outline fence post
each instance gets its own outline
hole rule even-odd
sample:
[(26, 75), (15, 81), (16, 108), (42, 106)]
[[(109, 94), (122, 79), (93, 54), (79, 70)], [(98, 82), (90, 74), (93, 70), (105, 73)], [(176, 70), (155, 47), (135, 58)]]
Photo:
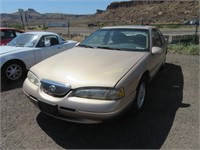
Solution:
[(196, 24), (195, 32), (194, 43), (197, 44), (199, 43), (198, 38), (198, 32), (199, 22), (199, 20)]
[(141, 21), (141, 25), (144, 25), (144, 18), (142, 16)]
[(68, 22), (68, 36), (70, 39), (70, 22)]

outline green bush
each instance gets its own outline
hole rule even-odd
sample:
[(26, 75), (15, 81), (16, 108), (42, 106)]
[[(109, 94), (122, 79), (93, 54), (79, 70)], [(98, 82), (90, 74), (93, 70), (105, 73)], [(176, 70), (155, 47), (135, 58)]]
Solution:
[(10, 27), (17, 29), (22, 30), (23, 30), (23, 29), (22, 25), (18, 24), (15, 24)]
[(199, 45), (197, 44), (169, 44), (168, 47), (168, 51), (172, 53), (184, 54), (189, 55), (199, 55)]

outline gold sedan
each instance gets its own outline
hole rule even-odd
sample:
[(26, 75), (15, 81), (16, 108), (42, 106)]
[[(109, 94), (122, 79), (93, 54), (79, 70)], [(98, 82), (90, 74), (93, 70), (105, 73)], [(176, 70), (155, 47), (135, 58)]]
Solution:
[(145, 103), (148, 84), (158, 71), (159, 69), (164, 67), (167, 51), (167, 43), (162, 34), (157, 28), (150, 26), (115, 26), (113, 27), (105, 27), (93, 33), (76, 47), (47, 59), (32, 67), (28, 73), (28, 76), (23, 85), (24, 92), (36, 106), (38, 106), (40, 110), (49, 115), (60, 119), (65, 120), (82, 123), (97, 123), (117, 116), (123, 112), (128, 106), (133, 104), (133, 110), (141, 111)]

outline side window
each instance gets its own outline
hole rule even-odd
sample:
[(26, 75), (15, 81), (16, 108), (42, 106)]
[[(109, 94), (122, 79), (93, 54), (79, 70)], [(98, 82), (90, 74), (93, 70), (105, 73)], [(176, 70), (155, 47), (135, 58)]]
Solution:
[(157, 29), (157, 31), (161, 39), (162, 44), (166, 43), (165, 42), (165, 39), (163, 35), (160, 30)]
[(36, 47), (47, 47), (59, 44), (59, 40), (58, 40), (57, 36), (51, 35), (53, 36), (45, 36), (41, 37)]
[(44, 36), (45, 46), (47, 46), (45, 45), (51, 46), (59, 44), (58, 38), (55, 36)]
[(0, 31), (1, 39), (5, 39), (6, 37), (5, 36), (5, 32), (4, 31)]
[(58, 38), (56, 37), (51, 37), (50, 40), (50, 44), (51, 46), (59, 44)]
[(11, 30), (10, 33), (11, 38), (15, 38), (16, 36), (15, 31)]
[(16, 36), (18, 36), (22, 34), (21, 32), (15, 31)]
[(1, 39), (5, 39), (14, 38), (15, 37), (15, 33), (11, 30), (2, 30), (1, 33)]
[(38, 47), (45, 47), (44, 37), (45, 36), (41, 37), (37, 45), (35, 46)]
[(152, 42), (153, 46), (156, 46), (161, 47), (163, 43), (162, 42), (159, 34), (154, 28), (152, 31)]

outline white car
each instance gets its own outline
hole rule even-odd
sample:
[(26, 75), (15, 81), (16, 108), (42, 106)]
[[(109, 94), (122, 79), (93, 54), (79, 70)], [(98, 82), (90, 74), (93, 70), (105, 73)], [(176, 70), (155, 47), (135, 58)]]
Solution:
[(0, 46), (0, 57), (1, 63), (0, 61), (1, 73), (1, 79), (2, 81), (13, 82), (18, 81), (23, 78), (26, 74), (27, 70), (29, 70), (32, 66), (41, 61), (51, 56), (61, 52), (68, 49), (72, 48), (78, 43), (75, 41), (66, 41), (61, 37), (57, 34), (49, 32), (27, 32), (17, 37), (5, 46)]

